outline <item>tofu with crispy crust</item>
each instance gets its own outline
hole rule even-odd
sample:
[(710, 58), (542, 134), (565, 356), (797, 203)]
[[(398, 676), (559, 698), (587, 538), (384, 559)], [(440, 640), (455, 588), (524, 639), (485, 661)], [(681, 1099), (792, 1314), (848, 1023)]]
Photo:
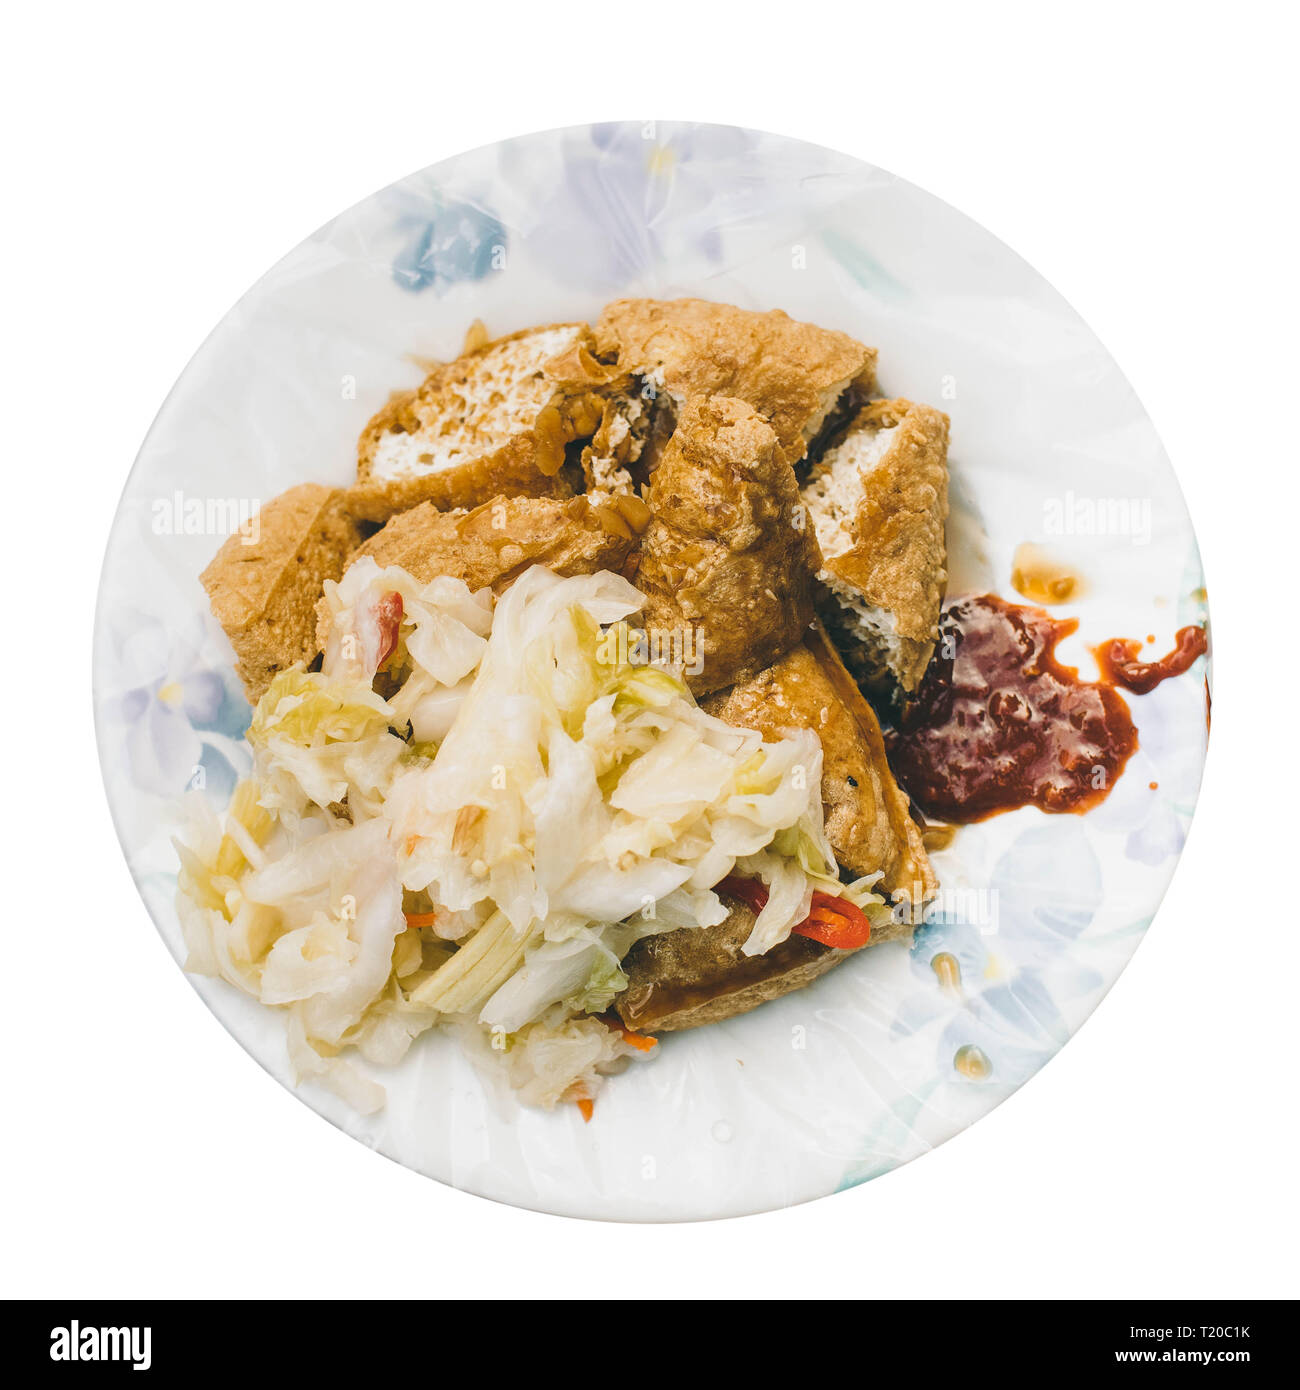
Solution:
[(874, 377), (876, 352), (843, 333), (796, 321), (782, 311), (756, 312), (697, 299), (668, 300), (624, 299), (607, 305), (595, 330), (596, 354), (655, 386), (679, 412), (689, 398), (704, 395), (726, 396), (746, 402), (771, 423), (786, 462), (798, 463), (849, 403), (866, 397)]
[(462, 579), (473, 591), (488, 586), (499, 593), (530, 565), (539, 564), (563, 576), (622, 569), (649, 514), (644, 504), (634, 498), (620, 498), (606, 506), (593, 506), (584, 496), (564, 499), (501, 496), (470, 511), (440, 512), (427, 502), (395, 517), (359, 548), (352, 559), (370, 555), (380, 566), (398, 565), (423, 584), (443, 574)]
[[(730, 915), (714, 927), (679, 929), (643, 938), (633, 946), (621, 964), (629, 983), (615, 998), (614, 1007), (625, 1026), (638, 1032), (655, 1034), (688, 1029), (734, 1017), (809, 984), (855, 953), (833, 949), (800, 935), (792, 935), (762, 955), (746, 956), (743, 949), (757, 918), (747, 905), (723, 896)], [(873, 932), (873, 942), (884, 934)]]
[(840, 442), (817, 464), (801, 492), (823, 553), (819, 609), (854, 675), (875, 697), (890, 698), (897, 689), (905, 696), (916, 690), (933, 652), (947, 579), (945, 529), (948, 507), (947, 478), (948, 417), (940, 411), (904, 400), (875, 401), (861, 410)]
[[(347, 563), (370, 556), (380, 567), (399, 566), (422, 584), (444, 575), (463, 580), (473, 592), (486, 587), (499, 594), (530, 566), (539, 564), (562, 576), (623, 570), (650, 513), (638, 498), (620, 495), (598, 505), (581, 496), (564, 499), (521, 497), (497, 498), (472, 510), (439, 511), (429, 502), (397, 515), (348, 557)], [(329, 605), (323, 596), (318, 605), (318, 647), (325, 650), (329, 634)]]
[(370, 421), (359, 440), (357, 480), (349, 505), (360, 518), (378, 522), (427, 500), (440, 509), (476, 506), (497, 495), (567, 496), (573, 491), (561, 474), (567, 444), (591, 436), (599, 426), (613, 373), (589, 354), (590, 331), (584, 323), (568, 323), (528, 329), (482, 345), (433, 370), (419, 388), (396, 394)]
[(315, 610), (326, 580), (339, 578), (361, 535), (345, 504), (345, 492), (315, 484), (301, 484), (278, 496), (259, 511), (256, 542), (241, 535), (230, 536), (200, 577), (209, 597), (212, 611), (225, 630), (237, 655), (236, 667), (251, 703), (256, 702), (278, 672), (298, 662), (309, 664), (317, 655)]
[[(855, 877), (880, 872), (883, 897), (911, 906), (873, 929), (869, 946), (909, 937), (920, 906), (933, 898), (938, 886), (909, 807), (890, 770), (877, 719), (818, 625), (807, 639), (758, 676), (702, 701), (703, 708), (734, 726), (755, 729), (770, 739), (793, 727), (816, 731), (823, 747), (822, 796), (828, 837), (840, 866)], [(756, 919), (749, 907), (722, 894), (730, 916), (716, 927), (680, 929), (644, 938), (633, 947), (622, 964), (629, 983), (614, 1005), (627, 1027), (653, 1032), (677, 1031), (733, 1017), (804, 986), (855, 954), (794, 935), (762, 955), (748, 956), (742, 951)]]
[(816, 541), (802, 509), (793, 470), (783, 456), (775, 431), (752, 407), (739, 400), (718, 397), (687, 402), (645, 496), (650, 512), (634, 581), (647, 598), (640, 621), (651, 636), (674, 634), (693, 659), (684, 664), (687, 681), (698, 696), (758, 673), (801, 639), (813, 616), (813, 580), (821, 561)]
[(820, 626), (815, 624), (803, 641), (767, 670), (701, 702), (704, 709), (734, 726), (755, 729), (770, 739), (791, 728), (810, 729), (818, 735), (823, 749), (822, 796), (827, 834), (839, 865), (855, 877), (882, 871), (882, 885), (894, 900), (904, 896), (917, 905), (933, 895), (936, 882), (906, 797), (889, 768), (879, 721)]

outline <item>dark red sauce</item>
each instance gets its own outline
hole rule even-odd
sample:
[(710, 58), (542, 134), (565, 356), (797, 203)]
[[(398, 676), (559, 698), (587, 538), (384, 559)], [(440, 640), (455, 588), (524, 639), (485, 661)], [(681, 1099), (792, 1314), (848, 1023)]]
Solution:
[(1139, 694), (1150, 693), (1163, 680), (1187, 671), (1198, 657), (1206, 653), (1208, 644), (1205, 629), (1199, 626), (1188, 626), (1177, 631), (1174, 650), (1162, 658), (1145, 661), (1138, 660), (1141, 644), (1133, 640), (1116, 638), (1095, 648), (1094, 653), (1104, 678), (1112, 684)]
[(888, 739), (889, 761), (900, 783), (927, 817), (952, 822), (971, 822), (1022, 805), (1035, 805), (1048, 812), (1083, 811), (1105, 798), (1137, 746), (1137, 734), (1124, 699), (1109, 684), (1086, 682), (1055, 659), (1055, 645), (1077, 627), (1076, 620), (1058, 620), (1041, 610), (986, 595), (958, 599), (945, 606), (938, 646), (913, 704)]

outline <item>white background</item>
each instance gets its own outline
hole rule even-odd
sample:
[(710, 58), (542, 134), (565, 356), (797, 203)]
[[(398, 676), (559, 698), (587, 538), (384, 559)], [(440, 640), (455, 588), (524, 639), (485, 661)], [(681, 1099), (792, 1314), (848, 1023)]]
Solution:
[[(28, 7), (8, 28), (1, 86), (9, 195), (0, 221), (6, 458), (5, 865), (0, 984), (5, 1130), (0, 1156), (0, 1293), (10, 1296), (654, 1296), (705, 1297), (1297, 1296), (1297, 962), (1295, 656), (1297, 333), (1294, 22), (1286, 5), (790, 5), (607, 7), (480, 5), (269, 5)], [(459, 150), (534, 128), (618, 117), (700, 119), (755, 126), (837, 147), (898, 173), (959, 207), (1019, 250), (1068, 298), (1109, 347), (1143, 399), (1179, 472), (1203, 548), (1215, 634), (1215, 724), (1202, 800), (1174, 886), (1137, 956), (1083, 1032), (1013, 1099), (939, 1151), (875, 1183), (799, 1209), (719, 1224), (619, 1230), (501, 1208), (415, 1177), (336, 1132), (266, 1077), (201, 1006), (157, 939), (120, 856), (100, 785), (91, 724), (89, 643), (98, 567), (119, 489), (156, 408), (202, 338), (260, 272), (319, 224), (378, 187)]]

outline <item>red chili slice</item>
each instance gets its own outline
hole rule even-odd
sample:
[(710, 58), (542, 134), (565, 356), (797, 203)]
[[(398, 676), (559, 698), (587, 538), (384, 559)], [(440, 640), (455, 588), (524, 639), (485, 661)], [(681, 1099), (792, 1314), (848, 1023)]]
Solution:
[(715, 891), (722, 892), (745, 903), (756, 914), (761, 912), (768, 902), (769, 894), (761, 880), (745, 878), (730, 874), (715, 886)]
[[(791, 928), (793, 932), (835, 949), (857, 949), (869, 943), (871, 931), (869, 919), (856, 905), (844, 898), (818, 891), (813, 894), (811, 910), (807, 920)], [(757, 915), (766, 905), (770, 895), (760, 880), (731, 875), (715, 885), (715, 890), (742, 901)]]
[(871, 928), (870, 921), (858, 907), (846, 899), (815, 891), (813, 898), (813, 907), (808, 919), (792, 929), (793, 933), (802, 935), (834, 949), (851, 950), (865, 946), (870, 940)]

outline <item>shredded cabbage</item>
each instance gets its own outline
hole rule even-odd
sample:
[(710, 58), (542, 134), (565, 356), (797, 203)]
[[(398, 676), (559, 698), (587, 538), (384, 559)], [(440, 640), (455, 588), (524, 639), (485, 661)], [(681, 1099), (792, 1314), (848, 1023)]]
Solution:
[(278, 674), (259, 702), (247, 735), (254, 754), (255, 774), (260, 786), (260, 807), (283, 816), (299, 816), (312, 804), (324, 810), (347, 799), (351, 813), (377, 814), (399, 758), (407, 750), (404, 741), (388, 730), (394, 714), (386, 702), (358, 680), (335, 679), (295, 667)]
[(731, 871), (762, 876), (770, 894), (744, 950), (769, 951), (807, 914), (813, 888), (831, 886), (874, 905), (873, 879), (842, 890), (822, 821), (820, 742), (807, 730), (769, 741), (704, 713), (675, 674), (641, 663), (624, 621), (643, 604), (637, 589), (615, 573), (561, 578), (538, 566), (528, 570), (498, 601), (445, 577), (422, 586), (403, 570), (362, 558), (325, 591), (323, 667), (282, 671), (258, 704), (249, 733), (254, 767), (220, 822), (201, 811), (179, 849), (181, 914), (193, 970), (218, 976), (288, 1014), (290, 1058), (298, 1077), (330, 1084), (360, 1109), (375, 1108), (383, 1093), (361, 1064), (390, 1065), (428, 1028), (474, 1029), (526, 1104), (593, 1098), (604, 1076), (638, 1052), (600, 1018), (627, 983), (620, 963), (637, 939), (657, 932), (715, 925), (727, 914), (713, 887)]
[(636, 1052), (625, 1044), (618, 1033), (588, 1015), (570, 1015), (559, 1006), (521, 1029), (511, 1040), (509, 1047), (501, 1054), (506, 1060), (508, 1079), (523, 1104), (548, 1108), (565, 1099), (593, 1099), (604, 1077), (621, 1069)]

